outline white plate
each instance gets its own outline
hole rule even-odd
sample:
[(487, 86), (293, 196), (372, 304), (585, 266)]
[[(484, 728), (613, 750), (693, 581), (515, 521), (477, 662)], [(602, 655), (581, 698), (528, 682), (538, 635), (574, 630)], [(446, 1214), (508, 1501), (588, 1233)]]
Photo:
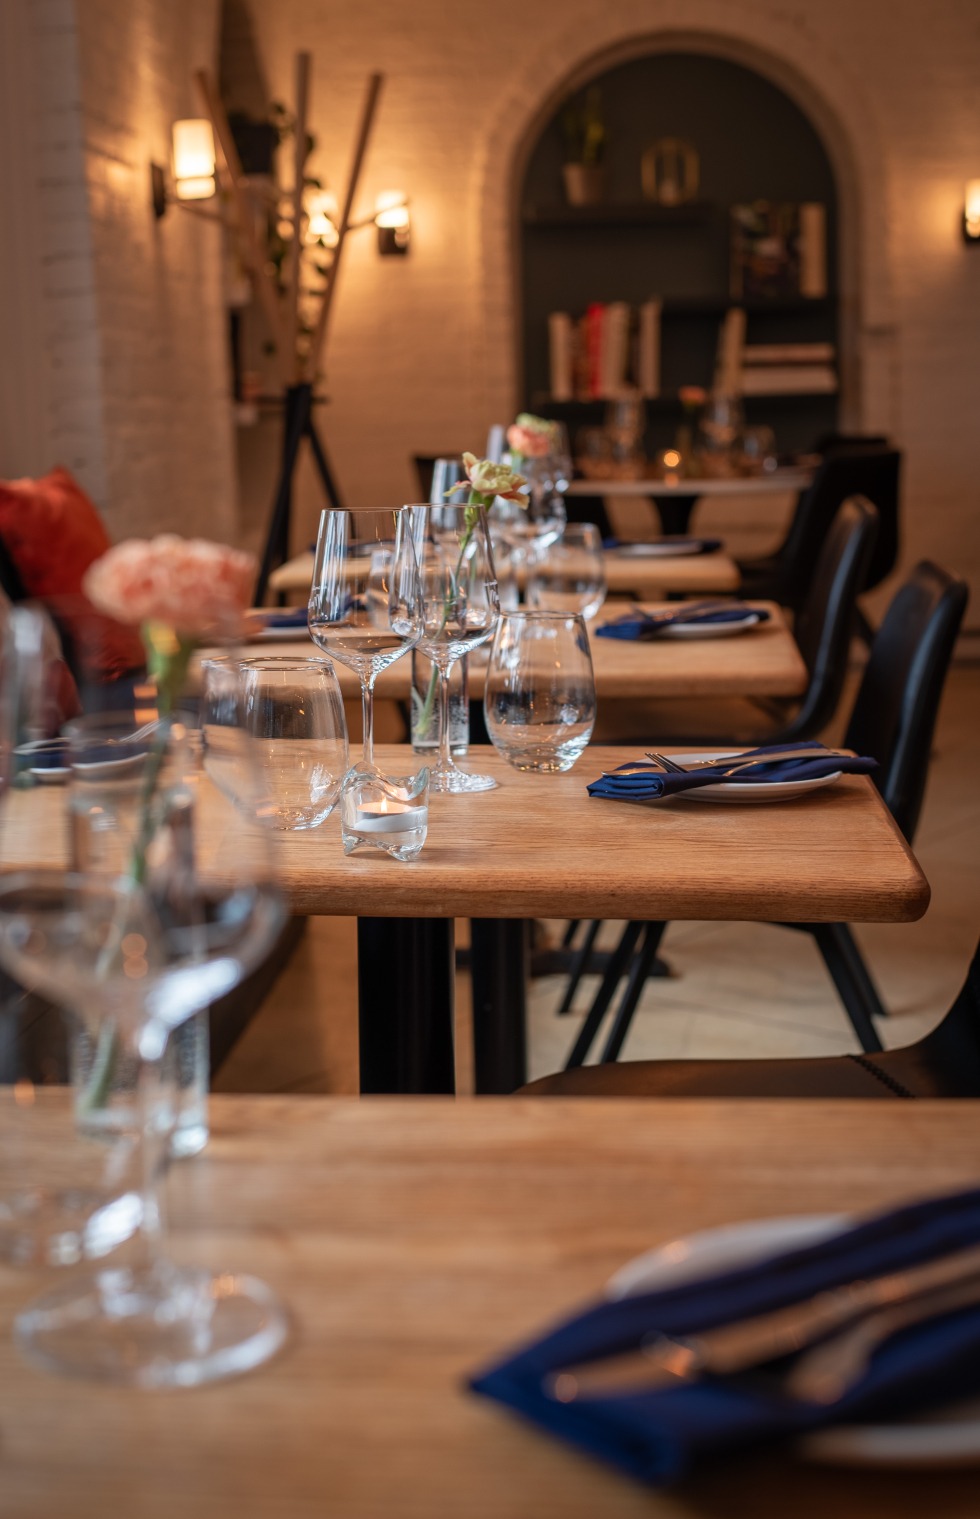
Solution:
[[(665, 1244), (630, 1261), (607, 1282), (606, 1294), (614, 1298), (668, 1288), (767, 1259), (788, 1250), (815, 1244), (846, 1227), (850, 1221), (845, 1215), (803, 1215), (754, 1220), (707, 1230)], [(903, 1421), (886, 1424), (854, 1424), (816, 1431), (797, 1441), (796, 1451), (805, 1458), (822, 1463), (861, 1466), (937, 1467), (980, 1464), (980, 1399), (970, 1399)]]
[(622, 557), (642, 558), (687, 557), (705, 552), (700, 546), (700, 540), (685, 539), (675, 543), (666, 542), (658, 543), (630, 543), (618, 546), (613, 552)]
[(308, 625), (300, 624), (292, 627), (271, 627), (247, 634), (246, 640), (249, 644), (283, 642), (313, 642), (309, 634)]
[[(810, 791), (831, 785), (840, 779), (843, 772), (837, 770), (826, 776), (792, 781), (750, 782), (726, 781), (677, 793), (674, 799), (683, 800), (745, 804), (759, 803), (794, 799)], [(727, 758), (737, 759), (741, 751), (719, 751), (670, 755), (680, 764), (692, 763), (700, 759), (721, 760)]]
[(656, 638), (695, 639), (720, 638), (740, 634), (758, 625), (763, 620), (757, 611), (751, 611), (740, 619), (721, 622), (696, 621), (672, 623), (661, 630)]

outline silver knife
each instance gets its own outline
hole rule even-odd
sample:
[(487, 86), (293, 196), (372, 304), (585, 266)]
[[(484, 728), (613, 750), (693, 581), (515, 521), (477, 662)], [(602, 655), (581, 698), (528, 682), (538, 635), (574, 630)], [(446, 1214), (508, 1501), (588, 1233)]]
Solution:
[(866, 1280), (861, 1279), (827, 1290), (803, 1302), (713, 1328), (698, 1335), (681, 1337), (652, 1332), (636, 1347), (621, 1354), (563, 1367), (546, 1379), (546, 1390), (560, 1402), (610, 1393), (654, 1391), (696, 1380), (706, 1373), (722, 1375), (744, 1371), (802, 1349), (874, 1311), (910, 1301), (919, 1296), (980, 1274), (980, 1248), (979, 1244), (899, 1271)]

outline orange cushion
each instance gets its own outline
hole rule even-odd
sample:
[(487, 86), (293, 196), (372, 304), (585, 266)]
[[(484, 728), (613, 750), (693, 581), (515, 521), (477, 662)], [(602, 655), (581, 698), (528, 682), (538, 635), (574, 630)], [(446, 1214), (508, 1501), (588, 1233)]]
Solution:
[(146, 659), (137, 630), (117, 623), (98, 612), (82, 593), (82, 579), (89, 566), (112, 545), (94, 504), (65, 468), (58, 466), (43, 478), (0, 482), (0, 537), (19, 575), (26, 595), (45, 602), (59, 626), (80, 679), (110, 680), (142, 667)]

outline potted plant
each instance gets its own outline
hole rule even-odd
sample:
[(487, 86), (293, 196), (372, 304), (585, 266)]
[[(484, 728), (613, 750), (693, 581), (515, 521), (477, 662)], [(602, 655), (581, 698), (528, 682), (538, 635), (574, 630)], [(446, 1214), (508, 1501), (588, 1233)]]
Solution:
[(570, 102), (563, 113), (562, 126), (565, 139), (566, 160), (563, 167), (565, 193), (569, 204), (575, 206), (593, 205), (602, 201), (604, 189), (604, 170), (602, 164), (606, 142), (606, 131), (602, 116), (601, 95), (598, 86), (591, 86), (579, 102)]

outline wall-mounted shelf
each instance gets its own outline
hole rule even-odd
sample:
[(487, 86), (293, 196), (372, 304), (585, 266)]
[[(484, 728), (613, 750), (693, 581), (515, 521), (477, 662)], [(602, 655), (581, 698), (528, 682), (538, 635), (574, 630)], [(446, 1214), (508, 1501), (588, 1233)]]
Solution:
[(528, 205), (523, 209), (522, 218), (525, 227), (546, 229), (657, 227), (681, 226), (704, 223), (717, 214), (719, 208), (709, 201), (690, 201), (669, 207), (651, 202), (629, 203), (606, 203), (581, 207), (554, 205)]

